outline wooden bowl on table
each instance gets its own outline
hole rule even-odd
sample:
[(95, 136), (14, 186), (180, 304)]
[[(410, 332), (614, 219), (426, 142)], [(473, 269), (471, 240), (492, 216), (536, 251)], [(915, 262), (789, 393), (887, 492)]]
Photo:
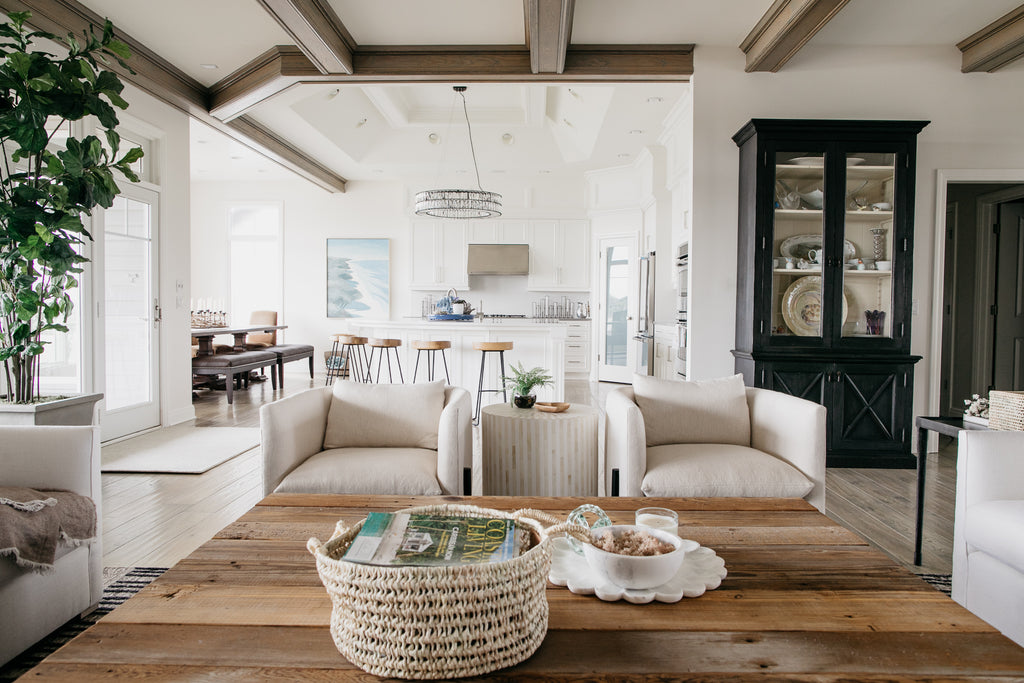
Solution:
[(539, 411), (553, 413), (558, 413), (566, 411), (569, 408), (570, 404), (566, 402), (536, 402), (535, 406)]

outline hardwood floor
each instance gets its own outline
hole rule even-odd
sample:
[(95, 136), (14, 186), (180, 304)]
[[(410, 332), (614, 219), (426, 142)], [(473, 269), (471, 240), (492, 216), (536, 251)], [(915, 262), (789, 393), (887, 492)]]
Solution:
[[(200, 475), (142, 474), (103, 474), (104, 518), (104, 566), (171, 566), (251, 508), (262, 496), (260, 451), (258, 447)], [(928, 467), (922, 567), (912, 566), (917, 473), (913, 470), (829, 469), (826, 478), (827, 515), (859, 534), (895, 560), (920, 573), (950, 573), (955, 485), (955, 442), (943, 437), (941, 451), (930, 456)], [(194, 403), (198, 427), (258, 427), (261, 404), (325, 383), (322, 373), (312, 379), (298, 369), (286, 373), (284, 388), (273, 392), (269, 382), (251, 384), (249, 389), (236, 392), (233, 405), (228, 407), (223, 392), (200, 391)], [(615, 385), (567, 381), (566, 401), (602, 406), (608, 390)]]

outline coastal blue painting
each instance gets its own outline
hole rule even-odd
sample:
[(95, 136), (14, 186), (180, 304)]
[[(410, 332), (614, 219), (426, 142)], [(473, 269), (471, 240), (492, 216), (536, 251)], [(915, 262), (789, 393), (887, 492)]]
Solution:
[(386, 320), (390, 317), (389, 302), (389, 239), (366, 239), (338, 238), (327, 240), (327, 317), (332, 318), (366, 318)]

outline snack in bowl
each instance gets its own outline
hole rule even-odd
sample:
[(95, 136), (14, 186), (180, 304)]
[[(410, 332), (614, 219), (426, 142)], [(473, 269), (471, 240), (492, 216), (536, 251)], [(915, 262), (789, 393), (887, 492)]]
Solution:
[[(698, 548), (699, 544), (691, 540), (682, 539), (664, 531), (632, 525), (614, 525), (590, 530), (592, 542), (582, 544), (585, 556), (590, 567), (610, 583), (622, 588), (643, 590), (657, 587), (669, 581), (679, 570), (687, 553)], [(667, 547), (669, 551), (658, 554), (630, 555), (606, 550), (592, 543), (608, 543), (610, 547), (621, 549), (634, 546), (637, 541), (647, 549), (658, 547)], [(606, 533), (610, 536), (607, 541), (602, 540)]]

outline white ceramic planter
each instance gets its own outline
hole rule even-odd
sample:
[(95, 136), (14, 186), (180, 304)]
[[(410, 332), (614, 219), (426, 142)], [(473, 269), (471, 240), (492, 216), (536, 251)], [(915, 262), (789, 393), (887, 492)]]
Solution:
[(96, 413), (95, 406), (103, 397), (102, 393), (80, 395), (43, 403), (29, 404), (13, 404), (0, 401), (0, 425), (92, 425)]

